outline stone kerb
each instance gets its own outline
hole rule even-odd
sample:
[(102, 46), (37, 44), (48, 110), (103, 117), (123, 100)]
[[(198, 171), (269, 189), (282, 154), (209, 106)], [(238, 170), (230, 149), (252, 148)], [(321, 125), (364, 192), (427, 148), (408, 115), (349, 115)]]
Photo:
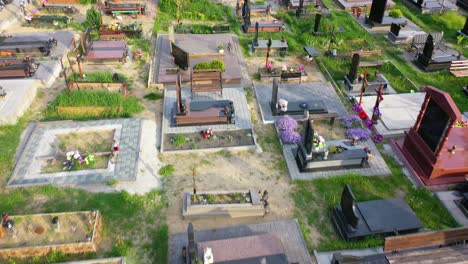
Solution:
[[(37, 256), (44, 256), (48, 254), (52, 251), (61, 251), (65, 254), (75, 254), (87, 252), (96, 252), (97, 248), (97, 244), (101, 241), (102, 221), (99, 211), (96, 211), (96, 215), (94, 219), (94, 223), (92, 236), (90, 240), (91, 241), (70, 243), (58, 244), (36, 246), (20, 247), (8, 248), (4, 249), (0, 249), (0, 258), (6, 259), (9, 258), (21, 258)], [(58, 216), (68, 214), (79, 214), (90, 213), (87, 211), (80, 211), (78, 212), (52, 213), (48, 214), (36, 214), (36, 216), (39, 215), (43, 216), (48, 215)], [(11, 217), (26, 217), (31, 215), (17, 215)]]
[(70, 82), (68, 85), (69, 90), (103, 90), (111, 92), (119, 92), (125, 95), (125, 84), (123, 83), (103, 83), (85, 82), (81, 82), (77, 81), (79, 82)]
[(197, 192), (197, 194), (208, 194), (215, 195), (219, 194), (242, 193), (249, 193), (251, 198), (250, 203), (242, 203), (220, 204), (207, 204), (193, 205), (191, 202), (191, 193), (185, 192), (183, 195), (183, 209), (182, 214), (185, 219), (189, 219), (207, 217), (213, 217), (224, 216), (233, 218), (240, 217), (255, 217), (264, 215), (264, 207), (260, 200), (257, 190), (232, 190), (230, 191), (215, 191)]

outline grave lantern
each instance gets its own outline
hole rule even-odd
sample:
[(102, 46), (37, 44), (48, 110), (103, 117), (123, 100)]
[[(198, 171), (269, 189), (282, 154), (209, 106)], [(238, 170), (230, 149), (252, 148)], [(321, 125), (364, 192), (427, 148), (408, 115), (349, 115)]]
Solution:
[(58, 230), (60, 229), (59, 218), (56, 216), (52, 218), (52, 224), (54, 228), (54, 229)]

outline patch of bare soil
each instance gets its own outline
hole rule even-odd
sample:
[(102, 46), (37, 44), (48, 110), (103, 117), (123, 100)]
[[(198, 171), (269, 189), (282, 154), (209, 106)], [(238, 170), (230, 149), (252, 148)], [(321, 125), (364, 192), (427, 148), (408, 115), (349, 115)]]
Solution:
[[(210, 138), (203, 138), (202, 133), (169, 134), (164, 134), (164, 151), (173, 150), (201, 149), (211, 148), (226, 147), (254, 145), (251, 129), (241, 129), (243, 130), (224, 131), (216, 133)], [(177, 144), (177, 140), (185, 140), (182, 144), (178, 143)]]

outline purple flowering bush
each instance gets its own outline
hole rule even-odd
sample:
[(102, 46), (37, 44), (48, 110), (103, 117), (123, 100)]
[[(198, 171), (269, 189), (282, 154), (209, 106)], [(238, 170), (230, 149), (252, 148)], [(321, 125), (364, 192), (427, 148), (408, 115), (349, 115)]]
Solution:
[(301, 139), (301, 137), (299, 133), (295, 131), (289, 130), (285, 130), (281, 132), (281, 139), (283, 143), (289, 144), (293, 144), (298, 143)]
[(297, 122), (292, 118), (288, 116), (283, 116), (276, 120), (276, 125), (280, 131), (291, 130), (296, 130), (297, 128)]
[(363, 141), (369, 139), (371, 132), (369, 129), (363, 128), (350, 128), (346, 130), (345, 134), (348, 139), (351, 139), (356, 138)]
[(361, 120), (359, 116), (355, 115), (346, 115), (341, 122), (341, 125), (345, 128), (357, 128), (361, 127)]

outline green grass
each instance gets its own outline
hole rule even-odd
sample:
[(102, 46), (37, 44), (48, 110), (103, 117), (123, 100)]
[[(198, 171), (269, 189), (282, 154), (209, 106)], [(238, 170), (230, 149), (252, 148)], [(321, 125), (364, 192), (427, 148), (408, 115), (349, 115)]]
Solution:
[[(411, 92), (409, 91), (418, 89), (412, 85), (408, 79), (404, 77), (402, 73), (390, 62), (385, 62), (382, 66), (378, 67), (363, 67), (359, 68), (358, 74), (363, 73), (367, 70), (372, 78), (376, 70), (381, 74), (383, 74), (390, 84), (396, 91), (400, 93), (405, 92), (403, 93)], [(329, 71), (332, 76), (335, 80), (343, 80), (345, 75), (348, 73), (351, 65), (351, 60), (347, 59), (336, 59), (325, 57), (319, 59), (326, 67)]]
[(165, 94), (152, 92), (147, 94), (142, 98), (146, 98), (145, 99), (154, 101), (159, 100), (165, 97), (164, 96), (164, 95)]
[(437, 199), (433, 196), (431, 192), (424, 189), (413, 189), (411, 183), (402, 172), (400, 167), (392, 158), (384, 156), (385, 159), (392, 173), (392, 176), (384, 177), (368, 177), (352, 174), (311, 181), (295, 181), (294, 186), (294, 190), (292, 196), (296, 206), (296, 215), (305, 223), (310, 226), (314, 226), (320, 235), (319, 245), (311, 248), (325, 251), (355, 248), (365, 248), (379, 246), (383, 246), (383, 238), (379, 236), (370, 237), (366, 239), (353, 242), (345, 242), (337, 237), (330, 220), (324, 216), (336, 205), (340, 203), (342, 189), (346, 183), (350, 185), (356, 197), (357, 201), (363, 201), (392, 198), (400, 196), (405, 193), (404, 198), (415, 212), (426, 230), (436, 230), (457, 227), (458, 225), (449, 213)]
[[(61, 92), (54, 101), (51, 102), (46, 112), (45, 120), (71, 119), (80, 120), (110, 118), (130, 117), (134, 114), (140, 112), (144, 109), (136, 97), (125, 97), (118, 93), (115, 93), (103, 91), (88, 91), (84, 90), (82, 91), (73, 91), (69, 94), (65, 91)], [(103, 114), (99, 116), (82, 114), (77, 113), (71, 116), (60, 114), (54, 109), (59, 106), (85, 106), (108, 107), (113, 107), (117, 108), (121, 106), (124, 108), (122, 112), (115, 111)]]
[(0, 126), (0, 147), (1, 151), (0, 160), (0, 175), (3, 175), (4, 180), (10, 174), (14, 165), (14, 157), (16, 153), (17, 146), (19, 145), (21, 133), (26, 127), (29, 116), (29, 114), (25, 114), (15, 125)]
[(170, 165), (166, 165), (160, 168), (159, 173), (162, 177), (168, 177), (172, 175), (175, 169), (173, 165), (169, 164)]
[[(85, 78), (81, 79), (78, 74), (69, 76), (68, 81), (73, 81), (77, 80), (83, 82), (107, 83), (114, 83), (119, 81), (117, 79), (117, 81), (113, 79), (113, 73), (111, 72), (90, 72), (88, 73), (84, 73), (84, 77)], [(125, 75), (121, 74), (119, 74), (120, 79), (125, 80), (127, 79)]]

